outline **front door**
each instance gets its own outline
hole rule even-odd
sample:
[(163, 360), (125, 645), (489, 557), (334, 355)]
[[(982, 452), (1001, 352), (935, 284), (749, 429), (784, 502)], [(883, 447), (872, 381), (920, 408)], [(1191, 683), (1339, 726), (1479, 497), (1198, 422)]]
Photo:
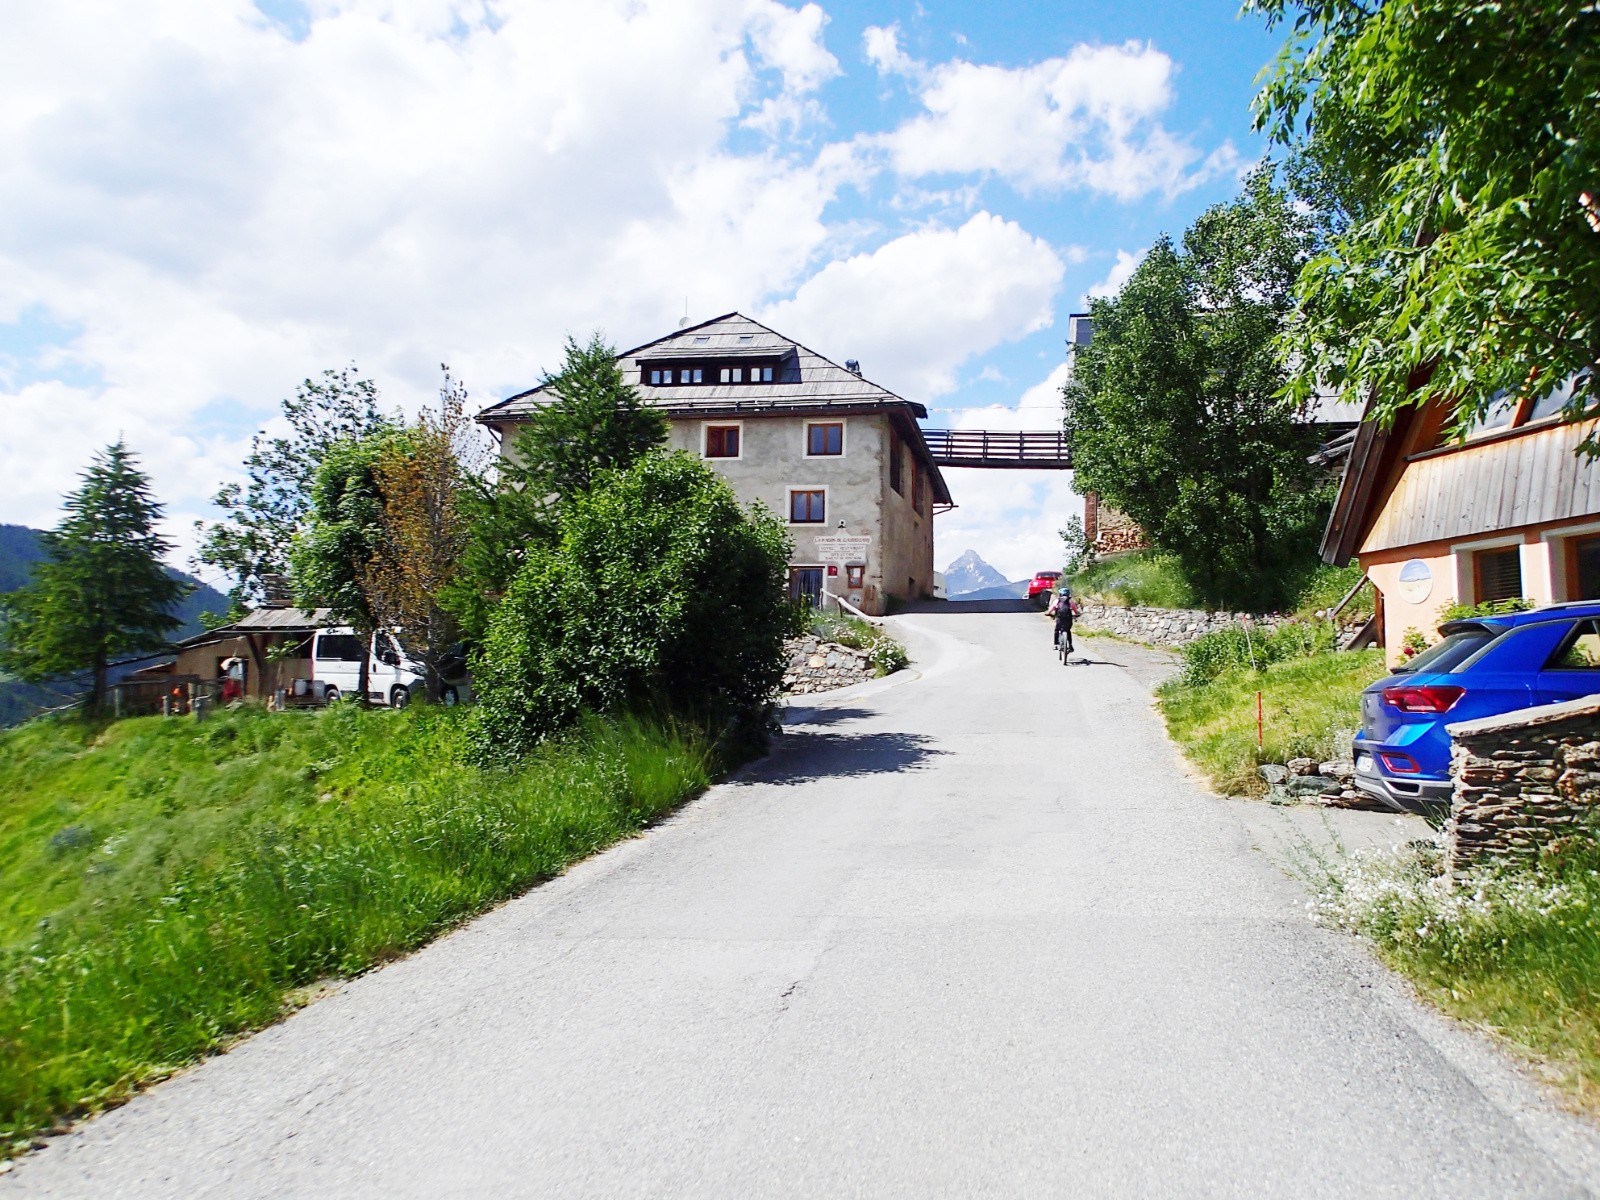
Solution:
[(824, 569), (820, 567), (792, 567), (789, 572), (789, 595), (791, 602), (804, 603), (813, 608), (820, 606), (824, 580)]

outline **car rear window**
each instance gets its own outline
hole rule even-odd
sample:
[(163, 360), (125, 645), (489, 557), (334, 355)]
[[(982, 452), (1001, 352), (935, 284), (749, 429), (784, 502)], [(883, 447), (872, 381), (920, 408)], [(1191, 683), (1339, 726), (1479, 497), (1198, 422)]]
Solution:
[(1438, 643), (1424, 651), (1396, 670), (1396, 674), (1413, 673), (1450, 673), (1468, 658), (1495, 638), (1500, 631), (1482, 625), (1459, 630), (1448, 635)]

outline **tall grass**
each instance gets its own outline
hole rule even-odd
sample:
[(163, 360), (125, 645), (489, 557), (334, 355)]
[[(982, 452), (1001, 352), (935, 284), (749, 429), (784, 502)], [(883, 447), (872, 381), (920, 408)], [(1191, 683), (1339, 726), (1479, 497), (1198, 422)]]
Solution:
[(1153, 551), (1141, 551), (1099, 561), (1074, 575), (1069, 582), (1076, 595), (1095, 598), (1120, 606), (1148, 606), (1166, 608), (1197, 608), (1198, 600), (1175, 557)]
[(1488, 1026), (1540, 1059), (1583, 1107), (1600, 1111), (1600, 848), (1586, 836), (1574, 840), (1526, 872), (1481, 870), (1449, 884), (1440, 872), (1440, 848), (1432, 843), (1413, 843), (1394, 854), (1362, 853), (1329, 857), (1304, 851), (1301, 869), (1314, 893), (1312, 912), (1324, 922), (1370, 938), (1386, 962), (1412, 979), (1424, 995), (1456, 1017)]
[[(1195, 672), (1193, 665), (1158, 689), (1158, 703), (1174, 740), (1217, 790), (1232, 795), (1259, 795), (1266, 789), (1256, 770), (1262, 762), (1285, 762), (1292, 757), (1328, 758), (1347, 754), (1349, 739), (1360, 724), (1359, 693), (1383, 673), (1383, 656), (1377, 651), (1335, 653), (1323, 651), (1282, 656), (1257, 670), (1236, 663), (1223, 665), (1213, 672)], [(1261, 694), (1263, 745), (1257, 748), (1257, 692)]]
[(473, 765), (458, 712), (417, 708), (391, 714), (341, 706), (319, 713), (272, 716), (249, 708), (202, 724), (151, 717), (103, 727), (44, 721), (0, 735), (0, 1091), (0, 1147), (15, 1149), (63, 1115), (104, 1105), (277, 1017), (297, 990), (329, 976), (348, 976), (422, 944), (440, 931), (631, 833), (708, 784), (705, 742), (695, 732), (636, 721), (594, 723), (510, 767)]

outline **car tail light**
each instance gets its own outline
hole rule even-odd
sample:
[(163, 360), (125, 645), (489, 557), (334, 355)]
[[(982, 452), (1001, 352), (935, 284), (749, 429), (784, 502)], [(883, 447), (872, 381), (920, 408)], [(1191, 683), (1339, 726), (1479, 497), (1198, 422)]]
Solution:
[(1419, 764), (1409, 755), (1396, 752), (1385, 752), (1380, 754), (1383, 764), (1393, 774), (1406, 774), (1417, 773), (1421, 770)]
[(1449, 711), (1465, 693), (1465, 688), (1449, 685), (1425, 685), (1421, 686), (1398, 686), (1384, 689), (1381, 696), (1384, 702), (1403, 712), (1414, 713), (1443, 713)]

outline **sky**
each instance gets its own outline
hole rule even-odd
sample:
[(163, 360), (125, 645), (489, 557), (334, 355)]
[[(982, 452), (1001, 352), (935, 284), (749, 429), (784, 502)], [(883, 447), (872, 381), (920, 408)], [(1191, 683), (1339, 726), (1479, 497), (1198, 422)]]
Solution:
[[(177, 564), (186, 566), (211, 500), (301, 379), (352, 363), (378, 383), (387, 405), (409, 414), (435, 398), (445, 362), (481, 406), (528, 387), (559, 364), (563, 338), (600, 330), (621, 349), (738, 309), (928, 408), (931, 426), (1050, 429), (1058, 425), (1067, 315), (1118, 286), (1161, 232), (1177, 235), (1207, 206), (1228, 199), (1263, 146), (1249, 126), (1255, 76), (1281, 40), (1230, 0), (1057, 0), (785, 3), (753, 0), (56, 0), (0, 12), (0, 495), (0, 521), (48, 527), (93, 451), (123, 436), (153, 478)], [(1060, 563), (1059, 528), (1082, 507), (1067, 473), (950, 470), (957, 509), (935, 521), (939, 566), (972, 547), (1012, 579)]]

